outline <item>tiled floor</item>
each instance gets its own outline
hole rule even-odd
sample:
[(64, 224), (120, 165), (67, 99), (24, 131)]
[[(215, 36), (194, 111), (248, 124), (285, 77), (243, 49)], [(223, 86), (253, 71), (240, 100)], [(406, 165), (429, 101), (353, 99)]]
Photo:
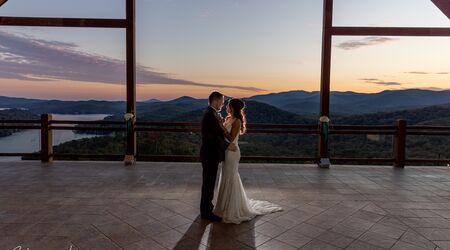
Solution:
[(390, 167), (378, 167), (364, 166), (357, 167), (335, 166), (328, 170), (302, 165), (252, 164), (241, 164), (241, 174), (249, 198), (268, 200), (284, 205), (285, 211), (256, 218), (252, 221), (236, 225), (206, 222), (198, 219), (198, 210), (201, 168), (197, 163), (139, 163), (134, 167), (126, 167), (121, 163), (95, 162), (56, 162), (49, 166), (34, 162), (0, 162), (0, 249), (52, 249), (256, 249), (450, 249), (450, 168), (427, 167), (421, 168), (411, 167), (401, 170)]

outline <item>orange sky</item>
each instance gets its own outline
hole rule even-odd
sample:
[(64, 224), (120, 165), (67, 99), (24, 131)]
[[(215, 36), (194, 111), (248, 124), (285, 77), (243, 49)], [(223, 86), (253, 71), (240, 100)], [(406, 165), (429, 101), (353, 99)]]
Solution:
[[(137, 12), (137, 54), (138, 64), (148, 67), (147, 80), (166, 84), (137, 85), (137, 100), (154, 98), (165, 100), (185, 95), (203, 98), (213, 90), (218, 90), (229, 96), (241, 97), (293, 90), (316, 91), (320, 89), (320, 77), (322, 0), (291, 0), (279, 1), (262, 0), (257, 2), (247, 1), (231, 4), (226, 1), (203, 2), (199, 1), (141, 1)], [(0, 95), (48, 99), (84, 100), (93, 99), (125, 100), (125, 85), (121, 86), (124, 54), (124, 32), (107, 29), (70, 29), (1, 27), (2, 34), (21, 34), (26, 39), (36, 38), (36, 43), (47, 43), (49, 47), (60, 46), (61, 56), (56, 53), (42, 61), (33, 62), (32, 60), (44, 58), (45, 54), (35, 57), (25, 58), (40, 50), (31, 47), (26, 52), (19, 46), (14, 48), (14, 41), (7, 44), (1, 38), (0, 46), (10, 46), (12, 51), (0, 52), (0, 62), (7, 62), (13, 51), (19, 55), (11, 60), (7, 66), (15, 65), (17, 72), (0, 72)], [(422, 88), (433, 89), (450, 89), (450, 38), (426, 37), (386, 37), (335, 37), (333, 41), (332, 74), (332, 91), (378, 92), (388, 89)], [(381, 0), (375, 1), (335, 0), (335, 25), (392, 26), (425, 26), (450, 27), (450, 21), (429, 0)], [(17, 15), (26, 10), (28, 14), (35, 15), (38, 6), (26, 5), (24, 1), (10, 1), (0, 9), (0, 15)], [(121, 1), (116, 1), (106, 10), (101, 7), (105, 3), (94, 3), (96, 9), (89, 10), (89, 15), (96, 16), (102, 11), (107, 11), (107, 18), (123, 15)], [(71, 15), (65, 3), (60, 2), (39, 9), (39, 14), (52, 16), (61, 13)], [(69, 79), (49, 81), (17, 80), (42, 69), (40, 78)], [(73, 3), (73, 10), (88, 14), (83, 7), (87, 0)], [(21, 70), (16, 61), (26, 62), (31, 61), (31, 67)], [(1, 74), (14, 73), (17, 78), (9, 76), (1, 80)], [(98, 75), (92, 66), (104, 66)], [(113, 74), (109, 79), (109, 65), (115, 66)], [(258, 88), (264, 90), (256, 92), (248, 88)], [(213, 86), (232, 86), (227, 88)]]

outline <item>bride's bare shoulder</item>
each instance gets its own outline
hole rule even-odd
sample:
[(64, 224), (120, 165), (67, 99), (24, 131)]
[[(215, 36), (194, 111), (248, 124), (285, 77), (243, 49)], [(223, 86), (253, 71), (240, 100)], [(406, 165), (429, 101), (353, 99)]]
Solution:
[(234, 119), (233, 123), (231, 123), (238, 126), (239, 125), (240, 127), (241, 123), (241, 120), (239, 119)]

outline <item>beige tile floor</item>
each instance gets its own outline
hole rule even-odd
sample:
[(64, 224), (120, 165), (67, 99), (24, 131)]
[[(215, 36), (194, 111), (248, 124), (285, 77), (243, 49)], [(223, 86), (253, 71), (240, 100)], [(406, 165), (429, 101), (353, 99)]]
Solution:
[(196, 163), (139, 163), (134, 167), (126, 167), (116, 162), (56, 162), (50, 165), (42, 165), (38, 162), (0, 162), (0, 249), (55, 249), (322, 249), (450, 249), (450, 168), (428, 167), (408, 167), (402, 170), (390, 167), (360, 166), (335, 166), (327, 171), (308, 165), (256, 164), (242, 164), (240, 172), (249, 197), (275, 202), (284, 206), (284, 211), (256, 218), (252, 221), (236, 225), (217, 223), (209, 223), (198, 218), (199, 191), (201, 182), (201, 166)]

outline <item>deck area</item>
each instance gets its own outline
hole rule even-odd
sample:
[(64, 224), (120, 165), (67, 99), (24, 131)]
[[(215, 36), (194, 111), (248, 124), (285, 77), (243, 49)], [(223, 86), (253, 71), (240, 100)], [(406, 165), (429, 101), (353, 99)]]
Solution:
[(50, 165), (43, 165), (39, 162), (0, 162), (0, 249), (51, 249), (386, 249), (450, 249), (450, 168), (438, 167), (408, 167), (403, 169), (375, 166), (335, 166), (327, 171), (310, 165), (268, 164), (242, 164), (240, 172), (249, 198), (269, 200), (283, 205), (285, 211), (255, 218), (253, 221), (236, 225), (208, 223), (197, 218), (201, 177), (201, 166), (196, 163), (139, 163), (133, 167), (127, 167), (118, 162), (55, 162)]

